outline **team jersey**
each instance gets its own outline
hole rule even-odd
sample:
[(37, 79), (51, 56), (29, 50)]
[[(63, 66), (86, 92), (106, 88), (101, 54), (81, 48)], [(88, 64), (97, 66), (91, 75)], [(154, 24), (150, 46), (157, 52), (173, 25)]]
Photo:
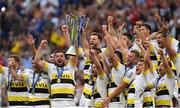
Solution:
[(53, 64), (46, 62), (45, 63), (45, 67), (44, 71), (49, 73), (48, 74), (50, 79), (51, 87), (51, 96), (52, 100), (72, 100), (74, 99), (75, 87), (75, 81), (74, 77), (75, 71), (76, 70), (74, 66), (73, 67), (71, 63), (68, 63), (66, 66), (62, 67), (58, 67)]
[(92, 74), (92, 64), (90, 64), (90, 62), (86, 60), (86, 63), (84, 67), (84, 82), (85, 82), (82, 93), (80, 101), (80, 106), (83, 107), (92, 107), (93, 105), (93, 96), (94, 90), (96, 79), (96, 77), (93, 77)]
[(5, 86), (5, 79), (4, 75), (0, 73), (0, 107), (2, 107), (2, 99), (3, 101), (2, 97), (3, 93), (2, 95), (2, 90)]
[[(116, 88), (121, 82), (122, 81), (126, 82), (126, 83), (130, 84), (133, 79), (134, 81), (135, 75), (135, 66), (129, 67), (126, 66), (121, 64), (118, 61), (118, 65), (117, 67), (113, 67), (111, 72), (110, 74), (110, 78), (111, 78), (109, 83), (108, 86), (108, 95), (110, 95)], [(121, 94), (116, 97), (114, 97), (111, 101), (109, 105), (111, 108), (111, 104), (113, 107), (113, 103), (116, 102), (117, 104), (117, 102), (121, 104), (125, 104), (126, 102), (125, 96), (123, 92)], [(123, 91), (127, 91), (127, 87), (126, 89)]]
[[(154, 91), (153, 90), (149, 90), (144, 88), (143, 99), (143, 107), (153, 107), (154, 105), (153, 106), (154, 100), (153, 102), (154, 98)], [(144, 80), (146, 82), (146, 86), (147, 86), (147, 82), (150, 82), (151, 81), (158, 75), (156, 69), (154, 68), (151, 70), (148, 69), (147, 71), (143, 72)]]
[(107, 97), (107, 89), (108, 79), (106, 74), (104, 72), (102, 75), (98, 75), (95, 86), (95, 90), (93, 95), (94, 99), (94, 107), (104, 107), (102, 105), (104, 104), (102, 103), (104, 98)]
[(83, 90), (83, 94), (86, 98), (91, 99), (92, 97), (94, 86), (96, 79), (97, 78), (93, 77), (91, 72), (89, 71), (92, 71), (92, 64), (86, 64), (84, 70), (84, 80), (85, 82)]
[(12, 76), (9, 71), (9, 68), (1, 66), (0, 68), (1, 72), (3, 72), (5, 76), (7, 85), (8, 92), (6, 93), (8, 93), (8, 97), (9, 105), (12, 106), (23, 105), (27, 105), (28, 99), (28, 73), (31, 71), (33, 70), (27, 69), (22, 70), (20, 69), (16, 70), (16, 71), (19, 76), (20, 73), (23, 77), (23, 80), (22, 81), (14, 80), (12, 77)]
[(173, 93), (175, 85), (175, 78), (174, 73), (168, 74), (168, 73), (166, 74), (162, 77), (161, 77), (158, 75), (155, 79), (148, 83), (148, 87), (151, 88), (155, 88), (156, 95), (155, 98), (155, 106), (158, 107), (172, 107), (172, 101)]
[(35, 73), (35, 71), (32, 71), (29, 75), (29, 84), (30, 88), (28, 96), (29, 97), (28, 101), (29, 105), (50, 105), (50, 99), (49, 101), (50, 92), (49, 94), (50, 90), (50, 85), (49, 78), (47, 73)]
[(142, 96), (141, 92), (142, 94), (146, 85), (146, 83), (145, 83), (143, 74), (139, 74), (141, 75), (137, 75), (135, 79), (132, 83), (130, 87), (129, 87), (127, 99), (127, 107), (142, 107), (142, 99), (141, 96), (142, 98), (141, 94)]
[(124, 90), (125, 99), (126, 98), (127, 100), (128, 92), (129, 88), (132, 83), (136, 77), (136, 65), (133, 65), (130, 67), (125, 66), (125, 70), (123, 71), (125, 71), (123, 79), (123, 81), (127, 83), (128, 84), (130, 85)]
[(180, 72), (180, 54), (177, 54), (172, 60), (173, 63), (177, 69), (178, 72)]
[(157, 74), (155, 70), (152, 73), (150, 70), (146, 70), (148, 71), (143, 72), (139, 75), (137, 75), (135, 79), (132, 83), (128, 91), (127, 104), (128, 107), (146, 107), (153, 106), (153, 99), (152, 92), (148, 90), (145, 89), (147, 85), (146, 82), (148, 82), (152, 80)]
[(178, 90), (175, 91), (177, 91), (179, 96), (177, 97), (180, 97), (180, 81), (179, 76), (180, 78), (180, 55), (178, 53), (172, 60), (173, 63), (176, 69), (177, 79)]

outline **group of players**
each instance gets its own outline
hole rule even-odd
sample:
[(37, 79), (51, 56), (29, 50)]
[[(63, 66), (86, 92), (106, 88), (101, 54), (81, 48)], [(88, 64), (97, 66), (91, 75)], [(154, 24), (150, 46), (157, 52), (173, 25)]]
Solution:
[[(161, 28), (158, 32), (151, 33), (151, 27), (143, 22), (138, 22), (134, 25), (133, 32), (135, 36), (135, 41), (132, 40), (132, 35), (128, 33), (122, 33), (125, 24), (120, 25), (117, 30), (114, 29), (113, 24), (113, 17), (110, 15), (107, 19), (107, 25), (102, 25), (102, 32), (103, 36), (96, 32), (91, 33), (89, 41), (88, 40), (85, 33), (85, 29), (83, 29), (81, 38), (80, 45), (75, 44), (74, 47), (75, 55), (67, 54), (65, 49), (57, 49), (50, 55), (48, 60), (43, 60), (43, 52), (46, 48), (48, 41), (46, 40), (42, 40), (37, 50), (33, 38), (30, 34), (27, 37), (27, 41), (32, 51), (33, 55), (32, 59), (33, 69), (27, 69), (22, 66), (18, 55), (13, 54), (8, 57), (8, 65), (7, 67), (0, 65), (0, 84), (1, 88), (0, 93), (2, 97), (0, 100), (3, 106), (13, 107), (17, 108), (32, 107), (38, 108), (43, 107), (61, 108), (66, 107), (99, 107), (97, 108), (106, 107), (171, 107), (180, 105), (180, 84), (179, 77), (180, 57), (177, 51), (179, 42), (171, 36), (166, 26), (167, 25), (160, 24)], [(68, 26), (63, 24), (62, 29), (64, 37), (65, 35), (66, 44), (70, 46), (69, 43)], [(106, 46), (102, 48), (102, 43)]]

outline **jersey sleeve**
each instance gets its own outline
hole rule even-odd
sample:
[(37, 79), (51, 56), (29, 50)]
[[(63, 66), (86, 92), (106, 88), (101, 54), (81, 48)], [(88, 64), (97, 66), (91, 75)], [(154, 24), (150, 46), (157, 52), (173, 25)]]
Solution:
[(5, 71), (7, 67), (5, 67), (1, 65), (0, 66), (0, 74), (4, 74)]
[(173, 63), (177, 69), (180, 68), (180, 54), (177, 54), (172, 60)]

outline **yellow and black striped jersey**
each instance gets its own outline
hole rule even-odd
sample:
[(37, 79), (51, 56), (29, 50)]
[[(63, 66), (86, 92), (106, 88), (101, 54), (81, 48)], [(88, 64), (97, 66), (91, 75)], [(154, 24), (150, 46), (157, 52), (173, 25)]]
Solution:
[(7, 91), (8, 95), (8, 99), (9, 103), (10, 106), (19, 105), (27, 105), (28, 99), (28, 73), (29, 73), (33, 70), (27, 69), (22, 70), (20, 69), (16, 70), (17, 74), (22, 74), (23, 78), (23, 80), (22, 81), (14, 80), (12, 77), (12, 76), (9, 71), (9, 68), (1, 66), (0, 65), (0, 70), (3, 74), (4, 73), (7, 85), (8, 93)]
[(172, 74), (165, 74), (163, 77), (157, 76), (155, 79), (148, 83), (148, 87), (151, 88), (155, 88), (156, 90), (155, 89), (156, 94), (155, 99), (155, 106), (158, 107), (172, 107), (172, 101), (173, 93), (175, 85), (175, 78), (174, 73), (170, 73)]
[(33, 72), (29, 74), (29, 81), (28, 79), (29, 83), (30, 89), (29, 88), (28, 101), (29, 105), (50, 105), (50, 82), (49, 77), (47, 73), (35, 73), (35, 71), (33, 71)]
[[(44, 71), (48, 72), (49, 78), (50, 78), (51, 88), (51, 96), (52, 100), (72, 100), (74, 99), (75, 87), (75, 81), (74, 77), (75, 71), (75, 67), (70, 64), (72, 63), (69, 63), (65, 66), (60, 68), (60, 67), (55, 66), (54, 64), (48, 63), (46, 62)], [(58, 73), (61, 73), (61, 75), (58, 79)]]

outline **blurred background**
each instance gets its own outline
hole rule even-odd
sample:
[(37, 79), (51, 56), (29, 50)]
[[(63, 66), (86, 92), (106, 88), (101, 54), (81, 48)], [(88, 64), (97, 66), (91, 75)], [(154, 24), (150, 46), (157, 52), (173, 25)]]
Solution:
[(136, 21), (141, 20), (148, 24), (152, 27), (152, 31), (157, 31), (157, 24), (153, 16), (153, 9), (159, 9), (160, 15), (168, 21), (169, 25), (169, 29), (173, 35), (177, 40), (180, 40), (180, 0), (0, 0), (0, 24), (0, 64), (5, 65), (7, 64), (7, 58), (10, 53), (15, 53), (21, 56), (23, 65), (28, 68), (31, 68), (31, 58), (32, 56), (28, 45), (25, 38), (27, 33), (31, 33), (36, 40), (36, 48), (42, 39), (47, 39), (49, 46), (47, 52), (44, 54), (49, 55), (55, 48), (66, 48), (65, 42), (62, 36), (61, 28), (58, 28), (65, 23), (65, 18), (66, 14), (73, 13), (77, 15), (82, 15), (84, 14), (90, 18), (90, 20), (86, 31), (87, 37), (92, 31), (101, 32), (101, 25), (106, 23), (106, 19), (108, 15), (114, 16), (114, 23), (115, 27), (124, 22), (126, 23), (126, 32), (132, 32), (132, 28)]

